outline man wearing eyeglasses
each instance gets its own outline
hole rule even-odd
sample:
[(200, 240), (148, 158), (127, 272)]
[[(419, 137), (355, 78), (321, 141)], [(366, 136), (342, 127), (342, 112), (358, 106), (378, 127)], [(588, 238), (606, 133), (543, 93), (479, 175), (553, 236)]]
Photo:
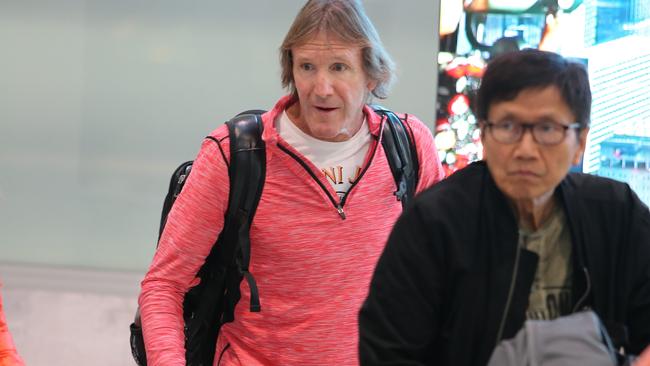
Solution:
[(485, 365), (496, 345), (502, 340), (512, 338), (528, 319), (550, 320), (588, 308), (594, 310), (608, 327), (613, 338), (630, 353), (637, 354), (650, 343), (650, 212), (627, 184), (586, 174), (568, 172), (571, 166), (581, 161), (589, 130), (591, 95), (587, 72), (583, 66), (552, 53), (535, 50), (525, 50), (501, 56), (489, 63), (478, 94), (477, 115), (481, 126), (484, 160), (474, 163), (421, 194), (397, 222), (376, 268), (368, 296), (360, 312), (360, 356), (362, 365)]

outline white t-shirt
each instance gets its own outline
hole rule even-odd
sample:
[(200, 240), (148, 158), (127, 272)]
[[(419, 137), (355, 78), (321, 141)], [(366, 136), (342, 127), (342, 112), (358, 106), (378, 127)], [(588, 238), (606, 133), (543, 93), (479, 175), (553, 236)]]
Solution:
[(322, 171), (340, 198), (344, 197), (350, 187), (360, 175), (372, 138), (365, 118), (360, 129), (353, 137), (348, 140), (340, 142), (330, 142), (317, 139), (303, 132), (291, 121), (285, 111), (280, 116), (276, 123), (276, 129), (281, 137)]

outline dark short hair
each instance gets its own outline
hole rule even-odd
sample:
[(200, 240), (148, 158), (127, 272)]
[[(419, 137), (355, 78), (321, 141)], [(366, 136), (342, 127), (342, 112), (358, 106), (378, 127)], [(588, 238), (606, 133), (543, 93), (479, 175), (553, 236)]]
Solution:
[(589, 127), (590, 119), (592, 98), (587, 70), (584, 65), (578, 62), (569, 60), (555, 53), (533, 49), (525, 49), (525, 50), (506, 53), (492, 60), (488, 65), (481, 82), (477, 97), (476, 113), (479, 120), (487, 120), (489, 109), (493, 103), (512, 100), (522, 91), (528, 89), (542, 89), (549, 86), (556, 86), (560, 91), (563, 99), (582, 128)]
[(282, 85), (286, 88), (295, 96), (297, 95), (293, 74), (293, 60), (291, 51), (293, 47), (302, 45), (320, 32), (329, 33), (339, 38), (343, 41), (362, 48), (363, 68), (369, 78), (378, 83), (372, 92), (375, 97), (382, 99), (386, 98), (391, 85), (395, 78), (395, 65), (388, 53), (385, 49), (375, 28), (367, 16), (360, 0), (309, 0), (298, 13), (280, 48), (280, 61), (282, 69)]

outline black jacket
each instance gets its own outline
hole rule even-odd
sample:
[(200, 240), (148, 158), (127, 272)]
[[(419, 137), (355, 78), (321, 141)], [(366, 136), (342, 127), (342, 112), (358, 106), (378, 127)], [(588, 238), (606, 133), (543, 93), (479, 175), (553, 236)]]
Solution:
[[(471, 165), (422, 193), (398, 221), (376, 268), (368, 297), (360, 312), (360, 360), (363, 365), (485, 365), (498, 341), (499, 328), (503, 328), (501, 339), (512, 338), (523, 324), (538, 257), (535, 253), (518, 248), (518, 226), (513, 212), (506, 198), (496, 186), (483, 161)], [(639, 353), (650, 341), (650, 213), (627, 184), (585, 174), (571, 173), (560, 183), (555, 193), (565, 210), (572, 238), (573, 278), (572, 309), (592, 308), (608, 323), (624, 324), (629, 328), (630, 352)], [(510, 289), (513, 279), (511, 300), (505, 315)]]

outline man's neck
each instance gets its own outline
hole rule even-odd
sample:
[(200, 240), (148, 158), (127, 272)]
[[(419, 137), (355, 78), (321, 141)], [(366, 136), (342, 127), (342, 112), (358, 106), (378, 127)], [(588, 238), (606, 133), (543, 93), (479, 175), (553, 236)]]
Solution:
[(556, 204), (553, 195), (553, 191), (543, 196), (530, 200), (513, 202), (514, 207), (518, 217), (518, 223), (520, 227), (534, 231), (540, 228), (550, 216)]

